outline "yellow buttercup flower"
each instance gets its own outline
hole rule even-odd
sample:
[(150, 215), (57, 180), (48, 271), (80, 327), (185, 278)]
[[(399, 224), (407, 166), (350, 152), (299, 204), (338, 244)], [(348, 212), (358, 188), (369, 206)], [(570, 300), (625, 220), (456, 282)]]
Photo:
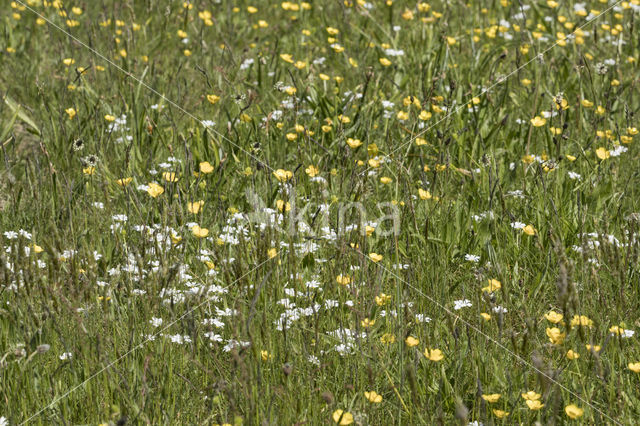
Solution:
[(204, 238), (208, 236), (209, 232), (210, 231), (206, 228), (202, 228), (198, 225), (194, 225), (191, 229), (192, 234), (196, 237), (199, 238)]
[(533, 401), (538, 400), (541, 398), (541, 394), (537, 393), (534, 391), (529, 391), (525, 393), (523, 393), (521, 394), (522, 398), (526, 400), (531, 400)]
[(491, 293), (500, 289), (501, 289), (501, 282), (495, 279), (489, 279), (488, 281), (489, 285), (485, 287), (482, 288), (482, 291), (487, 293)]
[(369, 258), (374, 262), (376, 263), (382, 260), (383, 258), (383, 256), (374, 252), (373, 252), (369, 254)]
[(537, 116), (533, 118), (532, 117), (531, 122), (534, 127), (540, 127), (545, 125), (546, 123), (546, 119), (538, 116)]
[(566, 354), (566, 358), (570, 360), (577, 360), (580, 356), (580, 354), (572, 350), (569, 350)]
[(212, 173), (214, 169), (213, 167), (209, 162), (205, 161), (206, 162), (200, 162), (199, 165), (199, 169), (201, 173), (206, 174)]
[(163, 179), (168, 182), (173, 183), (178, 181), (179, 179), (176, 173), (174, 172), (164, 172), (163, 175)]
[(503, 410), (495, 409), (492, 410), (492, 411), (495, 416), (500, 419), (507, 417), (510, 413)]
[(289, 180), (293, 177), (293, 172), (282, 169), (279, 169), (275, 171), (274, 170), (273, 174), (279, 182), (285, 182)]
[(546, 329), (546, 333), (549, 338), (550, 342), (555, 345), (557, 345), (561, 344), (566, 336), (566, 333), (560, 331), (557, 327), (552, 327), (554, 328), (548, 328)]
[(629, 363), (628, 365), (628, 369), (635, 373), (640, 373), (640, 362), (636, 362), (634, 363)]
[(556, 324), (563, 320), (563, 314), (551, 310), (546, 315), (545, 313), (545, 318), (549, 321)]
[(431, 361), (436, 362), (441, 361), (445, 357), (440, 349), (432, 349), (426, 348), (424, 352), (424, 356)]
[(494, 393), (496, 394), (485, 394), (481, 395), (482, 399), (490, 403), (495, 403), (501, 398), (501, 394)]
[(580, 417), (584, 414), (584, 410), (578, 407), (574, 404), (571, 404), (565, 407), (565, 411), (566, 415), (572, 419), (576, 419)]
[(333, 411), (332, 417), (333, 421), (337, 424), (341, 426), (351, 425), (354, 421), (353, 416), (352, 414), (341, 409), (340, 409)]
[(154, 182), (148, 185), (148, 189), (147, 190), (148, 194), (154, 198), (155, 198), (160, 195), (164, 192), (164, 188), (158, 184)]
[(412, 336), (408, 336), (405, 340), (405, 344), (410, 347), (413, 347), (418, 345), (419, 344), (419, 340), (416, 338)]
[(370, 392), (365, 391), (364, 394), (365, 398), (372, 403), (380, 403), (383, 399), (381, 395), (374, 391), (368, 391)]
[(338, 275), (336, 278), (336, 282), (341, 285), (345, 286), (351, 283), (351, 277), (348, 275)]
[(131, 176), (126, 178), (123, 178), (116, 180), (116, 182), (119, 186), (124, 187), (128, 185), (132, 180)]
[(194, 214), (198, 214), (201, 210), (204, 204), (204, 200), (198, 200), (200, 201), (192, 202), (188, 202), (187, 204), (187, 208), (190, 213)]
[(538, 400), (525, 400), (526, 404), (529, 408), (529, 409), (534, 411), (539, 410), (544, 407), (544, 404), (540, 403), (542, 402)]

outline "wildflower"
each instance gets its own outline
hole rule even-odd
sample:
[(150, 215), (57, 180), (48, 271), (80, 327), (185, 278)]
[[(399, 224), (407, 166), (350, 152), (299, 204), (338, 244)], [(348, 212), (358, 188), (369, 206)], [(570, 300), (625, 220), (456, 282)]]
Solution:
[(391, 296), (384, 293), (379, 294), (381, 295), (375, 296), (375, 301), (378, 306), (382, 306), (389, 302), (391, 300)]
[(388, 184), (392, 182), (392, 179), (389, 177), (381, 177), (380, 180), (381, 183), (384, 184)]
[(209, 232), (210, 231), (206, 228), (202, 228), (198, 225), (194, 225), (191, 229), (192, 234), (196, 237), (199, 238), (204, 238), (208, 236)]
[(207, 99), (212, 105), (217, 103), (220, 99), (220, 96), (218, 96), (214, 94), (209, 94), (205, 97), (207, 97)]
[(383, 399), (381, 395), (374, 391), (365, 391), (364, 394), (365, 398), (372, 403), (380, 403)]
[(93, 175), (95, 171), (95, 167), (91, 166), (87, 166), (89, 167), (83, 168), (83, 174), (88, 175)]
[(265, 362), (272, 358), (272, 355), (266, 350), (261, 350), (261, 357), (262, 361), (266, 361)]
[(492, 410), (492, 411), (495, 416), (500, 419), (507, 417), (510, 413), (503, 410), (495, 409)]
[(336, 282), (341, 285), (345, 286), (351, 283), (351, 277), (348, 275), (338, 275), (336, 278)]
[(571, 326), (583, 326), (592, 327), (593, 325), (593, 321), (587, 317), (583, 315), (574, 315), (574, 316), (571, 321)]
[(544, 407), (544, 403), (543, 405), (540, 400), (525, 400), (526, 404), (529, 408), (529, 409), (534, 411), (539, 410)]
[(116, 182), (119, 186), (124, 187), (128, 185), (132, 180), (131, 176), (126, 178), (123, 178), (116, 180)]
[(395, 343), (396, 340), (395, 335), (387, 333), (386, 333), (382, 335), (380, 339), (381, 343), (386, 344), (390, 344)]
[(550, 342), (555, 345), (557, 345), (561, 344), (566, 336), (566, 333), (561, 332), (557, 327), (552, 327), (554, 328), (548, 328), (546, 329), (546, 333), (549, 338)]
[(383, 57), (379, 59), (380, 64), (385, 67), (387, 67), (391, 65), (393, 63), (388, 59)]
[(305, 173), (310, 177), (314, 177), (318, 175), (319, 173), (319, 172), (318, 168), (312, 165), (310, 165), (305, 169)]
[(382, 260), (383, 258), (383, 256), (374, 252), (373, 252), (369, 254), (369, 258), (374, 262), (376, 263)]
[(204, 203), (203, 199), (195, 202), (188, 202), (187, 204), (187, 208), (190, 213), (194, 214), (198, 214), (204, 204)]
[(481, 395), (482, 399), (490, 403), (495, 403), (500, 399), (501, 395), (502, 394), (485, 394)]
[(153, 182), (148, 185), (148, 186), (147, 190), (148, 194), (154, 198), (155, 198), (160, 195), (164, 192), (164, 188), (158, 184), (154, 182)]
[(201, 173), (206, 174), (212, 173), (214, 169), (213, 166), (208, 162), (207, 161), (199, 163), (199, 169)]
[(545, 318), (549, 321), (555, 324), (559, 323), (563, 318), (563, 314), (559, 313), (552, 310), (545, 314)]
[(572, 419), (576, 419), (582, 416), (584, 412), (584, 410), (578, 407), (574, 404), (571, 404), (565, 407), (565, 411), (566, 415)]
[(566, 354), (567, 359), (572, 360), (577, 360), (580, 356), (580, 354), (572, 350), (569, 350)]
[(275, 171), (274, 170), (273, 174), (279, 182), (285, 182), (292, 178), (293, 176), (293, 172), (282, 169), (279, 169)]
[(179, 178), (178, 178), (176, 173), (174, 172), (164, 172), (163, 175), (164, 180), (171, 183), (177, 182)]
[(628, 369), (635, 373), (640, 373), (640, 362), (636, 362), (634, 363), (629, 363), (628, 365)]
[(366, 318), (362, 321), (361, 320), (361, 325), (363, 328), (367, 328), (372, 327), (375, 323), (377, 321)]
[(546, 119), (538, 116), (536, 116), (530, 120), (533, 126), (536, 127), (540, 127), (545, 125), (546, 123)]
[(525, 393), (523, 393), (521, 394), (522, 398), (526, 400), (530, 400), (533, 401), (538, 400), (541, 398), (541, 394), (537, 393), (534, 391), (529, 391)]
[(348, 138), (346, 142), (349, 147), (353, 149), (357, 148), (362, 145), (362, 142), (358, 139)]
[(593, 345), (587, 344), (585, 346), (588, 351), (592, 351), (597, 353), (598, 352), (601, 350), (601, 346), (597, 345)]
[(483, 312), (484, 313), (480, 313), (481, 317), (486, 321), (490, 321), (491, 319), (491, 315), (487, 313)]
[(419, 189), (418, 190), (418, 194), (421, 200), (428, 200), (432, 198), (432, 196), (430, 192), (421, 188)]
[(610, 158), (610, 151), (604, 148), (604, 147), (600, 147), (596, 149), (596, 155), (600, 160), (604, 160)]
[(408, 336), (405, 340), (406, 345), (410, 347), (413, 347), (418, 345), (419, 344), (419, 340), (416, 338), (412, 336)]
[(424, 356), (431, 361), (436, 362), (441, 361), (445, 357), (440, 349), (430, 349), (426, 348), (424, 352)]
[(488, 281), (489, 285), (485, 287), (482, 288), (482, 291), (487, 293), (491, 293), (501, 288), (501, 282), (495, 279), (489, 279)]
[(341, 409), (338, 409), (333, 412), (332, 417), (335, 423), (336, 423), (342, 426), (348, 425), (352, 424), (354, 420), (352, 414)]
[(109, 122), (112, 122), (116, 120), (116, 117), (112, 115), (108, 114), (104, 116), (104, 119)]
[(69, 119), (71, 120), (76, 116), (76, 112), (75, 108), (71, 107), (72, 108), (68, 108), (64, 111), (68, 114)]
[(536, 231), (534, 227), (531, 225), (526, 225), (523, 229), (523, 233), (524, 233), (529, 236), (531, 236), (535, 235)]

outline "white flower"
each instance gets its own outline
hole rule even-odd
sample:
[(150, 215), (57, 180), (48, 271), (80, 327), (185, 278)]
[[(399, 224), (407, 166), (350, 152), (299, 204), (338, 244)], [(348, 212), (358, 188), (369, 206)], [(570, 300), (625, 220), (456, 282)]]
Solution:
[(7, 420), (4, 416), (0, 416), (0, 426), (7, 426), (9, 425), (8, 418)]
[(470, 261), (468, 262), (478, 263), (480, 259), (480, 256), (476, 255), (469, 254), (465, 254), (465, 260)]
[(462, 300), (458, 300), (454, 301), (454, 310), (459, 310), (466, 307), (471, 307), (472, 305), (471, 301), (467, 300), (468, 299), (464, 299)]
[(158, 327), (162, 325), (163, 321), (163, 319), (162, 318), (152, 317), (150, 321), (149, 321), (152, 326), (154, 327)]
[(73, 356), (74, 355), (70, 352), (63, 352), (59, 357), (60, 360), (64, 360), (71, 359)]
[(512, 223), (511, 222), (511, 227), (515, 229), (524, 229), (526, 225), (526, 224), (517, 221)]

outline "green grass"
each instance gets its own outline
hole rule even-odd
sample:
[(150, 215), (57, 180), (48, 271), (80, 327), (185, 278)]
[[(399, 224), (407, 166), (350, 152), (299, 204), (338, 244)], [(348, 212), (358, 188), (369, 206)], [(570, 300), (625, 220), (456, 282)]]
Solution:
[[(633, 424), (640, 415), (639, 361), (640, 347), (633, 332), (640, 326), (638, 148), (638, 3), (556, 2), (326, 2), (303, 3), (182, 1), (73, 3), (28, 1), (5, 2), (0, 43), (0, 359), (0, 415), (10, 424), (334, 424), (466, 424), (475, 421), (486, 424)], [(541, 409), (530, 409), (521, 393), (539, 393)], [(427, 349), (439, 349), (444, 357), (425, 357)], [(364, 393), (375, 391), (382, 401), (370, 402)]]

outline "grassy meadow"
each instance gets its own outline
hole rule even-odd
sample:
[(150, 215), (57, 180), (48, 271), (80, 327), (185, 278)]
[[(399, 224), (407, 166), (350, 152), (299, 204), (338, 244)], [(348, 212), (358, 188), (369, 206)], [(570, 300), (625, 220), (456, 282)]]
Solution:
[(0, 22), (0, 425), (38, 424), (91, 425), (158, 424), (182, 425), (635, 424), (640, 417), (640, 250), (640, 119), (640, 0), (363, 1), (165, 0), (4, 0)]

